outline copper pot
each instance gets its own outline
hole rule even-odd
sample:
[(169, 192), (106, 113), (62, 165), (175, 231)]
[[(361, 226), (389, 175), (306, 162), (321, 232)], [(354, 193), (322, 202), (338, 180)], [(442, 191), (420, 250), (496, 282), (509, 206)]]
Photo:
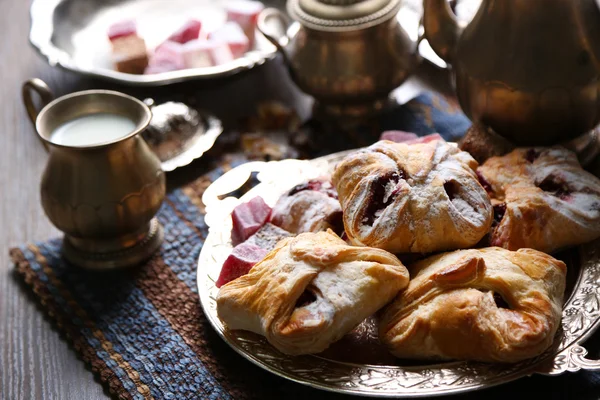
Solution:
[(471, 119), (488, 125), (497, 133), (519, 145), (549, 145), (574, 139), (594, 128), (600, 121), (600, 12), (597, 0), (483, 0), (477, 13), (466, 27), (458, 23), (445, 0), (424, 0), (424, 18), (425, 36), (438, 55), (451, 64), (454, 72), (457, 95), (463, 110)]

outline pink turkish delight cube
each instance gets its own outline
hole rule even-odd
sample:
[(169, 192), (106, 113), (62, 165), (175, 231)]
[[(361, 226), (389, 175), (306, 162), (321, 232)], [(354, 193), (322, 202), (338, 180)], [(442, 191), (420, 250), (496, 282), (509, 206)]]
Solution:
[(391, 131), (384, 131), (380, 136), (380, 140), (387, 140), (392, 141), (398, 143), (407, 142), (407, 141), (416, 139), (419, 137), (414, 133), (396, 130)]
[(173, 42), (175, 42), (183, 44), (195, 39), (198, 39), (200, 34), (202, 24), (199, 20), (190, 19), (181, 27), (170, 36), (167, 40)]
[(243, 203), (234, 208), (232, 215), (233, 226), (231, 235), (233, 244), (236, 245), (243, 242), (259, 230), (268, 220), (271, 213), (271, 209), (264, 201), (261, 197), (257, 196), (246, 203)]
[(221, 27), (215, 31), (209, 34), (209, 39), (224, 42), (228, 45), (234, 58), (242, 57), (250, 48), (250, 43), (248, 38), (238, 23), (229, 21), (227, 22)]
[(264, 5), (260, 2), (256, 1), (242, 0), (233, 0), (225, 2), (225, 6), (227, 13), (227, 20), (238, 23), (250, 41), (250, 45), (252, 48), (255, 38), (255, 32), (258, 16), (259, 13), (264, 9)]
[(406, 141), (405, 143), (409, 144), (426, 143), (438, 140), (440, 140), (444, 141), (443, 137), (438, 133), (434, 133), (421, 137), (419, 137), (415, 139)]
[(230, 50), (226, 43), (218, 41), (206, 40), (193, 40), (184, 45), (183, 55), (184, 63), (186, 68), (200, 68), (223, 64), (234, 59)]
[(112, 24), (108, 29), (108, 34), (109, 40), (113, 41), (114, 40), (123, 37), (133, 35), (137, 35), (137, 31), (136, 22), (133, 20), (125, 20)]
[(217, 288), (218, 288), (227, 283), (248, 273), (254, 265), (263, 259), (267, 255), (268, 251), (253, 244), (247, 243), (241, 243), (234, 248), (232, 252), (225, 261), (220, 272), (220, 274), (215, 284)]
[(183, 46), (180, 44), (175, 42), (167, 41), (157, 48), (149, 60), (149, 64), (144, 73), (149, 74), (173, 71), (183, 69), (185, 68), (183, 56)]

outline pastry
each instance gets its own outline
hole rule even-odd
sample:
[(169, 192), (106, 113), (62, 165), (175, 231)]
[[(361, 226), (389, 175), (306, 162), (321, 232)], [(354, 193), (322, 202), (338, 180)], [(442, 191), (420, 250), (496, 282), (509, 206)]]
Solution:
[(485, 162), (478, 170), (480, 180), (489, 193), (494, 207), (495, 220), (490, 235), (490, 244), (513, 250), (521, 248), (532, 248), (546, 252), (552, 252), (562, 248), (587, 242), (600, 237), (600, 180), (581, 168), (574, 153), (561, 147), (551, 148), (520, 148), (502, 157), (494, 157)]
[(241, 329), (264, 335), (273, 346), (285, 354), (295, 355), (321, 352), (395, 297), (398, 292), (407, 286), (409, 278), (407, 270), (394, 255), (379, 249), (350, 247), (331, 231), (313, 233), (304, 233), (292, 238), (283, 239), (266, 257), (252, 268), (249, 273), (222, 286), (217, 297), (217, 313), (229, 330)]
[(381, 248), (394, 253), (416, 252), (421, 253), (469, 247), (477, 243), (488, 231), (492, 222), (492, 208), (488, 195), (478, 181), (475, 171), (478, 164), (469, 154), (442, 140), (435, 140), (424, 143), (409, 144), (380, 141), (366, 149), (355, 152), (344, 159), (335, 169), (333, 179), (342, 205), (344, 228), (352, 244)]
[(566, 265), (548, 255), (532, 249), (522, 249), (515, 252), (496, 247), (491, 248), (463, 250), (433, 256), (419, 262), (411, 268), (412, 279), (407, 289), (386, 308), (381, 318), (379, 337), (394, 355), (401, 358), (434, 359), (460, 359), (490, 362), (515, 362), (539, 355), (550, 346), (560, 322), (565, 285)]
[(339, 233), (343, 232), (342, 212), (337, 195), (335, 190), (329, 181), (315, 179), (302, 184), (298, 185), (282, 196), (280, 198), (274, 207), (271, 216), (271, 223), (293, 233), (314, 232), (323, 231), (331, 229)]

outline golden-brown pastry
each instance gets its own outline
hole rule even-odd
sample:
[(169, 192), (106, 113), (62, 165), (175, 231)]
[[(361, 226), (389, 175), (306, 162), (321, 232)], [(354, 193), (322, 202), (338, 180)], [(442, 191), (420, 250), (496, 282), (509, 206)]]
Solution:
[(532, 248), (546, 252), (552, 252), (562, 248), (587, 242), (600, 237), (600, 179), (582, 169), (574, 153), (561, 147), (551, 148), (520, 148), (502, 157), (492, 157), (477, 170), (480, 180), (489, 193), (494, 207), (494, 222), (490, 237), (490, 244), (513, 250), (521, 248)]
[(336, 167), (333, 178), (342, 206), (345, 230), (352, 244), (381, 248), (394, 253), (417, 252), (421, 253), (469, 247), (477, 243), (488, 231), (492, 222), (492, 208), (488, 195), (478, 181), (475, 171), (478, 164), (469, 154), (442, 140), (437, 140), (426, 143), (409, 144), (380, 141), (366, 149), (351, 154)]
[(564, 263), (544, 253), (531, 249), (522, 249), (515, 252), (496, 247), (491, 248), (462, 250), (430, 257), (415, 264), (411, 269), (412, 279), (408, 288), (385, 309), (380, 322), (380, 339), (396, 357), (425, 359), (429, 358), (474, 360), (490, 362), (515, 362), (541, 354), (552, 342), (560, 321), (565, 285), (566, 267)]
[(242, 329), (264, 335), (271, 344), (283, 353), (295, 355), (321, 352), (387, 303), (409, 283), (408, 271), (394, 255), (379, 249), (351, 247), (331, 231), (314, 233), (304, 233), (292, 238), (284, 239), (260, 262), (253, 267), (248, 274), (234, 280), (221, 287), (217, 299), (217, 313), (229, 330)]
[(287, 193), (281, 196), (273, 208), (270, 222), (292, 233), (315, 232), (331, 229), (337, 232), (343, 231), (342, 212), (336, 191), (328, 180), (322, 179), (315, 179), (296, 186)]

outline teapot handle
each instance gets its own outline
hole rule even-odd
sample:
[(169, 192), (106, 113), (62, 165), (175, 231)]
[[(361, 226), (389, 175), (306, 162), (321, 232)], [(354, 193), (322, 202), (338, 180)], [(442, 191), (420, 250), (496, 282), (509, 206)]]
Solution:
[[(24, 82), (22, 86), (22, 100), (31, 121), (35, 128), (37, 118), (39, 111), (53, 100), (54, 100), (54, 96), (51, 90), (45, 82), (37, 77)], [(41, 106), (39, 110), (36, 107), (33, 101), (32, 94), (34, 91), (41, 99)], [(45, 149), (48, 150), (47, 144), (40, 139)]]
[[(288, 30), (292, 23), (292, 22), (287, 15), (275, 8), (265, 8), (259, 15), (257, 19), (257, 28), (261, 34), (273, 44), (282, 55), (283, 58), (288, 67), (291, 67), (290, 60), (285, 48), (291, 40), (287, 33)], [(272, 24), (268, 21), (274, 18), (282, 28), (284, 33), (281, 37), (275, 37), (272, 33)]]

